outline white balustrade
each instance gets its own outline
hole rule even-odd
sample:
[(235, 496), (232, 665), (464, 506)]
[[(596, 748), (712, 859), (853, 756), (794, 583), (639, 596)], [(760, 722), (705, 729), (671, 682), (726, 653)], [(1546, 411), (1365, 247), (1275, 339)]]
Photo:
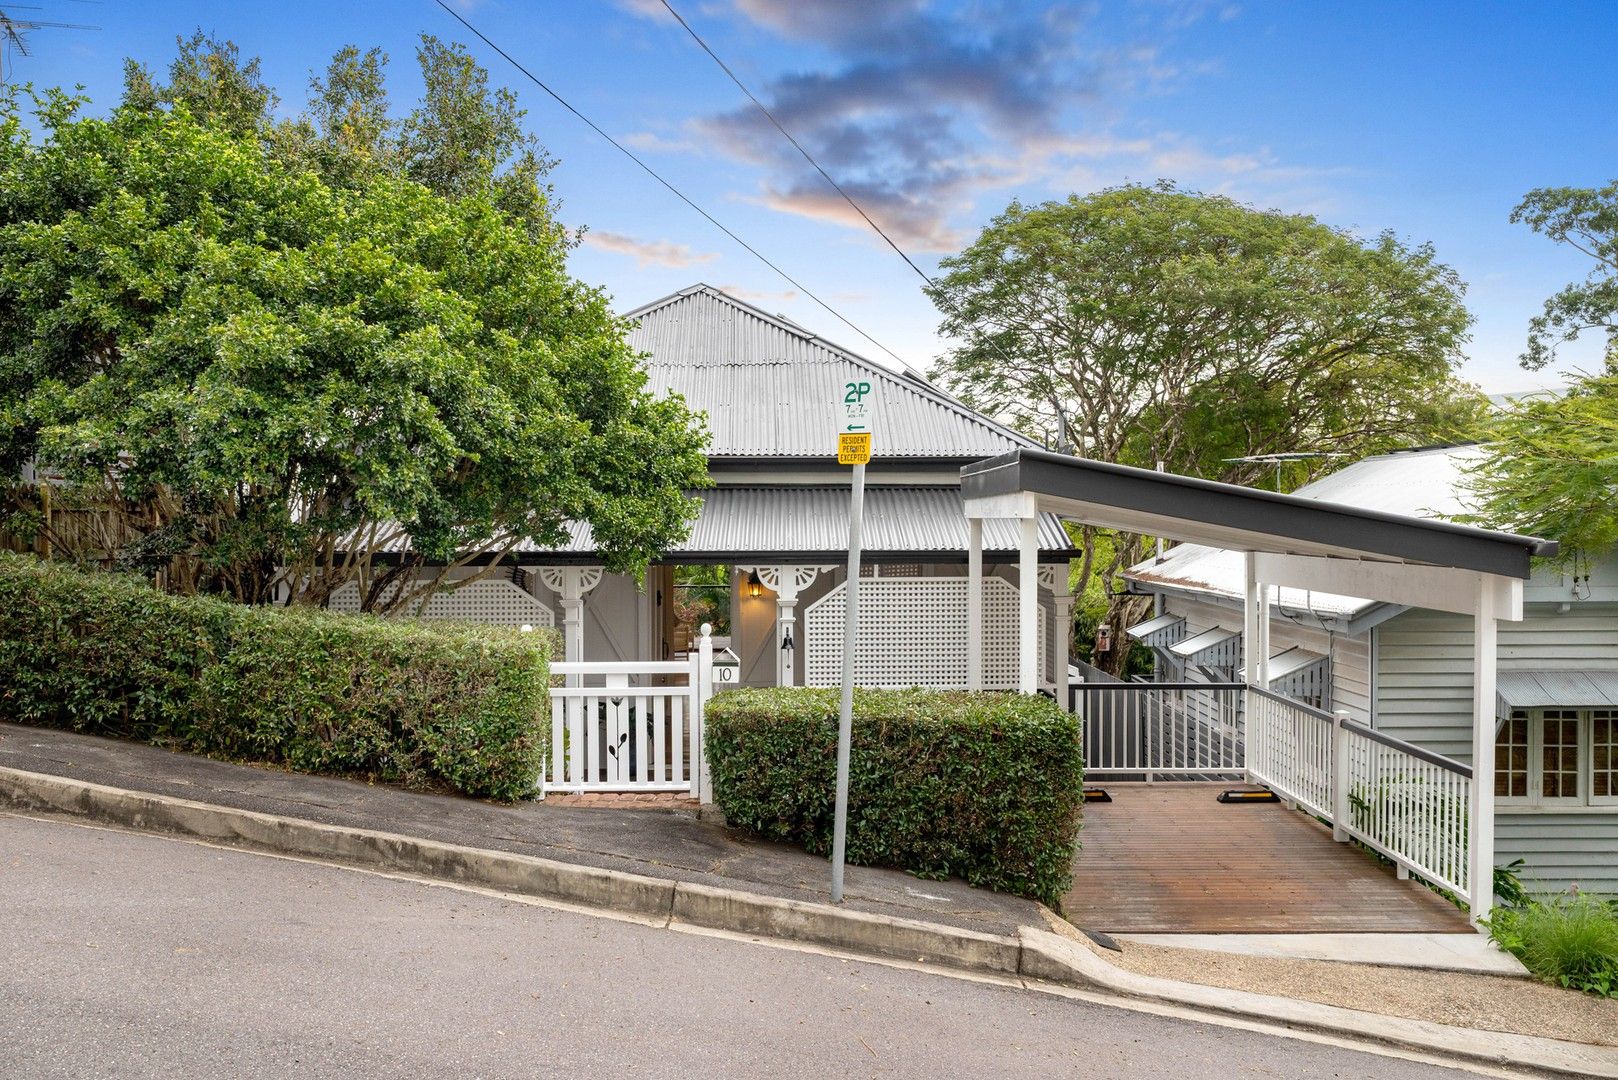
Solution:
[(702, 746), (704, 709), (713, 692), (711, 627), (704, 625), (697, 647), (685, 661), (641, 662), (564, 662), (551, 664), (551, 673), (570, 684), (551, 686), (551, 748), (542, 792), (686, 792), (708, 802), (706, 770)]

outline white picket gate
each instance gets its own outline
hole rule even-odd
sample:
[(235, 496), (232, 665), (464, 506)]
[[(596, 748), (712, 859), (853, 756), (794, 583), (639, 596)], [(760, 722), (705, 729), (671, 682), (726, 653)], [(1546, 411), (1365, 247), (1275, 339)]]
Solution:
[(563, 679), (565, 685), (551, 686), (551, 752), (541, 792), (683, 792), (710, 802), (703, 748), (703, 718), (705, 706), (713, 692), (713, 646), (707, 626), (688, 660), (653, 662), (553, 662), (551, 673)]

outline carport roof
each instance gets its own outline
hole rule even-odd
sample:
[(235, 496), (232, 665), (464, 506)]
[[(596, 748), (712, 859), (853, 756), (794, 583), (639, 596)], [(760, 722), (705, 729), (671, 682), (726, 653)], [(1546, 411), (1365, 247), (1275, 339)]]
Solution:
[(992, 517), (998, 501), (1031, 494), (1040, 510), (1104, 527), (1180, 541), (1250, 551), (1450, 567), (1507, 577), (1528, 578), (1531, 557), (1555, 554), (1555, 541), (1362, 508), (1029, 449), (1018, 449), (962, 468), (962, 490), (970, 512)]

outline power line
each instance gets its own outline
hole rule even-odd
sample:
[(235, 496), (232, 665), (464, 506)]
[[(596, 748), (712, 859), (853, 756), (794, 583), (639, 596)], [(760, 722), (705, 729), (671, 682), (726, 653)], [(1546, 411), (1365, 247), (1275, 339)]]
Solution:
[(777, 274), (855, 332), (885, 352), (904, 367), (905, 361), (890, 349), (850, 320), (781, 268), (663, 177), (649, 165), (551, 88), (443, 0), (434, 0), (437, 5), (559, 104), (596, 133), (707, 221)]
[(900, 257), (917, 274), (929, 285), (934, 284), (930, 276), (917, 265), (847, 191), (836, 181), (784, 126), (768, 107), (755, 95), (667, 0), (661, 0), (663, 6), (757, 108), (819, 174)]
[[(660, 0), (663, 6), (777, 130), (819, 174), (900, 257), (927, 285), (936, 287), (936, 282), (910, 258), (889, 235), (784, 126), (772, 112), (739, 78), (672, 5), (671, 0)], [(964, 319), (964, 312), (947, 294), (939, 293), (930, 297), (935, 303), (952, 311), (956, 316)], [(1066, 420), (1059, 405), (1053, 399), (1058, 421), (1058, 449), (1062, 450), (1067, 444)], [(1009, 363), (1015, 363), (1007, 350), (993, 337), (983, 339)]]

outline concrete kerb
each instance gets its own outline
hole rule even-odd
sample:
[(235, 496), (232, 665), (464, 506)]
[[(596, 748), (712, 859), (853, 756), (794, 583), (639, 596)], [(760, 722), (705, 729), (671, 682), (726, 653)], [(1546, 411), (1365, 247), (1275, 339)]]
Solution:
[(1016, 938), (790, 900), (362, 829), (334, 826), (0, 767), (0, 805), (26, 812), (66, 815), (111, 825), (320, 860), (390, 870), (745, 935), (775, 938), (873, 956), (1073, 986), (1109, 995), (1163, 1003), (1250, 1021), (1388, 1044), (1491, 1065), (1534, 1069), (1559, 1075), (1618, 1078), (1618, 1050), (1384, 1016), (1315, 1003), (1157, 978), (1119, 969), (1073, 939), (1038, 927), (1023, 927)]
[(1112, 965), (1083, 944), (1064, 935), (1027, 926), (1020, 931), (1022, 945), (1021, 972), (1025, 978), (1075, 985), (1109, 994), (1163, 1003), (1301, 1030), (1373, 1041), (1398, 1048), (1429, 1052), (1486, 1065), (1529, 1069), (1560, 1076), (1618, 1078), (1618, 1049), (1515, 1034), (1464, 1028), (1355, 1010), (1324, 1004), (1147, 976)]
[(770, 937), (901, 960), (937, 963), (965, 970), (1016, 976), (1022, 947), (1017, 939), (913, 920), (561, 862), (528, 855), (474, 848), (371, 830), (335, 826), (0, 767), (0, 804), (22, 811), (68, 815), (108, 824), (281, 854), (389, 870), (729, 932)]

